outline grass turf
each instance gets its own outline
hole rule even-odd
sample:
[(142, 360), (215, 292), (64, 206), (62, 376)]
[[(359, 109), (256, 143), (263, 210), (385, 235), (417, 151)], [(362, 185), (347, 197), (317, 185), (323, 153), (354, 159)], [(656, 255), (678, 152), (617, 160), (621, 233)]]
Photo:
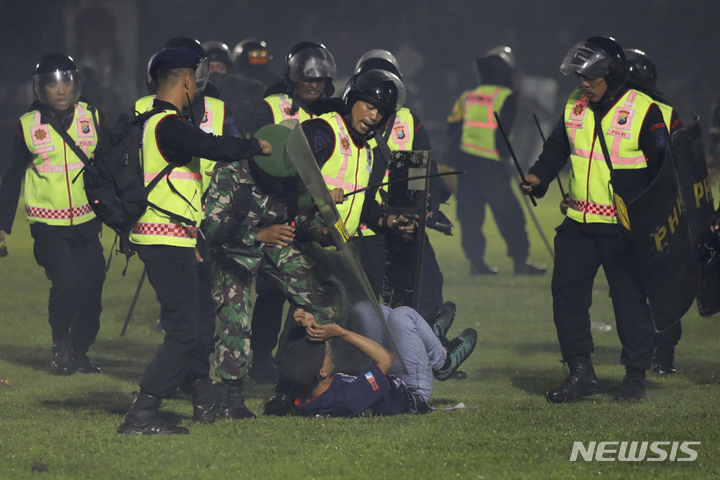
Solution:
[[(716, 320), (700, 318), (694, 308), (683, 319), (684, 334), (676, 354), (677, 375), (660, 377), (649, 373), (648, 398), (639, 404), (615, 404), (610, 400), (625, 372), (619, 365), (620, 351), (607, 286), (601, 273), (594, 290), (593, 320), (613, 324), (613, 331), (595, 333), (594, 366), (608, 393), (572, 404), (552, 405), (545, 402), (544, 393), (564, 379), (552, 318), (550, 277), (515, 277), (491, 215), (486, 222), (488, 264), (501, 268), (498, 277), (471, 277), (461, 249), (458, 228), (452, 238), (430, 232), (445, 279), (445, 298), (458, 304), (457, 316), (450, 335), (470, 326), (479, 331), (479, 343), (473, 355), (463, 366), (470, 379), (437, 383), (431, 406), (445, 408), (463, 401), (468, 409), (389, 418), (335, 419), (289, 417), (217, 422), (206, 426), (193, 425), (190, 402), (167, 400), (161, 415), (192, 429), (189, 436), (155, 437), (117, 435), (115, 430), (132, 400), (131, 393), (162, 338), (154, 330), (158, 308), (151, 288), (146, 283), (126, 337), (118, 336), (143, 266), (135, 257), (125, 278), (120, 277), (125, 258), (115, 257), (105, 285), (101, 332), (89, 355), (104, 371), (99, 375), (50, 376), (46, 371), (51, 340), (46, 318), (49, 283), (34, 261), (28, 227), (20, 210), (13, 235), (7, 238), (11, 256), (0, 260), (0, 378), (10, 379), (10, 386), (0, 386), (0, 479), (43, 478), (91, 479), (180, 478), (514, 478), (704, 478), (718, 475), (719, 366), (720, 326)], [(574, 441), (700, 441), (695, 462), (569, 462)], [(557, 206), (560, 194), (551, 190), (534, 211), (552, 242), (553, 227), (561, 221)], [(537, 263), (553, 263), (529, 220), (531, 259)], [(247, 404), (258, 413), (271, 388), (247, 383)], [(34, 461), (48, 466), (47, 473), (30, 472)], [(108, 252), (112, 239), (108, 231), (103, 241)]]

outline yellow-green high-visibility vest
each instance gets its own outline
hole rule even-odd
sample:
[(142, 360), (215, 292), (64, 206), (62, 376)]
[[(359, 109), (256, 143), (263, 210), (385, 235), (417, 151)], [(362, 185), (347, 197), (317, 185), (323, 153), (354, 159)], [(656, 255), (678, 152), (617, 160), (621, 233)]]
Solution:
[[(368, 144), (361, 146), (356, 145), (350, 135), (349, 130), (341, 114), (332, 112), (316, 117), (327, 123), (333, 129), (335, 140), (335, 147), (331, 155), (322, 167), (321, 172), (329, 189), (336, 188), (342, 188), (347, 193), (368, 186), (373, 159), (371, 150)], [(361, 213), (364, 203), (365, 193), (361, 192), (352, 196), (343, 203), (336, 206), (350, 236), (355, 235), (359, 226)]]
[[(413, 115), (408, 108), (403, 107), (396, 113), (394, 122), (391, 127), (391, 132), (387, 142), (390, 151), (400, 151), (411, 150), (414, 139), (415, 127)], [(363, 236), (371, 236), (376, 233), (369, 227), (363, 223), (360, 227)], [(381, 205), (384, 203), (380, 191), (386, 191), (387, 187), (379, 187), (376, 197), (377, 203)], [(377, 147), (377, 142), (374, 138), (367, 142), (372, 150)], [(389, 181), (389, 170), (386, 168), (382, 183)]]
[(494, 117), (494, 112), (500, 112), (507, 98), (512, 92), (508, 87), (489, 85), (482, 85), (474, 90), (466, 92), (461, 100), (463, 107), (463, 123), (460, 149), (464, 152), (474, 155), (494, 160), (500, 160), (495, 140), (495, 132), (497, 128), (497, 123)]
[(301, 122), (314, 118), (313, 114), (306, 112), (303, 108), (299, 108), (295, 114), (291, 114), (292, 106), (292, 100), (287, 94), (275, 94), (267, 97), (263, 100), (270, 106), (273, 116), (273, 123), (279, 123), (285, 120), (293, 119)]
[(672, 126), (671, 121), (672, 123), (672, 115), (674, 110), (672, 106), (656, 101), (656, 104), (660, 109), (665, 123), (669, 134), (671, 133)]
[[(566, 105), (564, 114), (565, 126), (571, 149), (570, 195), (570, 207), (567, 213), (569, 218), (582, 223), (617, 223), (617, 211), (613, 201), (613, 189), (610, 183), (611, 175), (595, 132), (595, 121), (593, 113), (588, 107), (588, 100), (581, 89), (576, 89), (570, 97)], [(642, 124), (650, 107), (654, 102), (649, 96), (631, 89), (624, 94), (602, 120), (601, 125), (613, 169), (647, 169), (647, 160), (638, 145)]]
[[(173, 169), (167, 177), (162, 179), (148, 194), (148, 201), (164, 209), (195, 221), (193, 225), (183, 225), (149, 206), (138, 222), (133, 225), (130, 236), (130, 242), (143, 245), (166, 245), (184, 247), (195, 247), (198, 234), (198, 226), (203, 217), (201, 204), (202, 190), (200, 158), (194, 157), (189, 164)], [(157, 124), (166, 116), (178, 114), (173, 110), (166, 110), (151, 117), (145, 124), (141, 154), (145, 184), (149, 184), (168, 164), (158, 147), (156, 133)], [(173, 186), (182, 196), (174, 193), (168, 183), (168, 177)]]
[[(50, 125), (41, 123), (41, 112), (36, 110), (25, 114), (20, 118), (25, 143), (33, 158), (25, 174), (24, 194), (26, 213), (29, 223), (42, 223), (58, 226), (68, 226), (82, 224), (95, 218), (84, 191), (82, 178), (72, 183), (84, 165), (81, 160)], [(98, 134), (96, 130), (97, 112), (93, 120), (93, 113), (85, 102), (77, 102), (74, 108), (73, 120), (67, 132), (89, 158), (97, 146)]]
[[(204, 131), (218, 136), (222, 136), (224, 132), (225, 110), (225, 102), (216, 98), (206, 96), (204, 99), (204, 113), (199, 127)], [(211, 172), (215, 169), (216, 162), (205, 159), (201, 159), (203, 193), (207, 190), (211, 177), (205, 172)], [(137, 100), (135, 104), (135, 112), (142, 113), (149, 111), (152, 107), (156, 95), (148, 95)]]

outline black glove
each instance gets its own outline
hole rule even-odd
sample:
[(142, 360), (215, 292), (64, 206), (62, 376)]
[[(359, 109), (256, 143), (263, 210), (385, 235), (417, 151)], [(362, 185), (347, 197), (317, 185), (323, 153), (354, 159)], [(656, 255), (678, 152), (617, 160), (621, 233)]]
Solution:
[(433, 212), (433, 215), (426, 219), (426, 227), (431, 228), (440, 232), (444, 233), (446, 235), (451, 236), (453, 235), (452, 231), (454, 227), (453, 223), (450, 220), (441, 210), (437, 209), (437, 210)]

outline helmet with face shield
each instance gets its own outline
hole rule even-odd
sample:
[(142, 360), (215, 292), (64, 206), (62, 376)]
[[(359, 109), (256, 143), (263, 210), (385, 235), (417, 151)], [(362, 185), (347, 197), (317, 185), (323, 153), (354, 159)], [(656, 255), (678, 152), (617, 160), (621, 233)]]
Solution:
[(326, 82), (322, 97), (330, 97), (334, 92), (334, 87), (331, 81), (337, 76), (335, 60), (332, 55), (324, 45), (313, 42), (301, 42), (293, 47), (286, 57), (286, 62), (284, 74), (284, 79), (288, 88), (292, 89), (296, 83), (313, 79), (324, 78)]
[(351, 108), (357, 100), (362, 100), (370, 103), (383, 110), (384, 116), (397, 111), (403, 106), (406, 96), (406, 91), (403, 82), (394, 74), (384, 70), (374, 69), (353, 76), (348, 82), (345, 88), (342, 99), (346, 107)]
[(396, 59), (392, 53), (386, 50), (378, 49), (367, 51), (358, 61), (355, 68), (355, 73), (358, 74), (369, 70), (376, 69), (384, 70), (394, 74), (401, 80), (403, 79), (402, 73)]
[(619, 92), (624, 85), (628, 75), (628, 63), (622, 48), (612, 37), (592, 37), (573, 46), (566, 55), (559, 70), (565, 75), (574, 74), (590, 79), (604, 78), (607, 84), (607, 95), (613, 96)]
[(71, 57), (58, 53), (51, 53), (42, 57), (35, 69), (33, 77), (33, 87), (35, 94), (40, 102), (62, 112), (77, 102), (81, 94), (81, 77), (79, 69)]

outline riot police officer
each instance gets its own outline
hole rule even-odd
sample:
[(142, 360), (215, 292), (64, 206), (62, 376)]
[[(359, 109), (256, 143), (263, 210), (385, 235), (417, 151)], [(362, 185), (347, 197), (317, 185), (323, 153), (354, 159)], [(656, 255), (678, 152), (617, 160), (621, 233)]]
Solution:
[(270, 87), (265, 94), (265, 101), (260, 106), (256, 117), (255, 128), (258, 129), (268, 124), (279, 123), (284, 120), (295, 119), (302, 122), (314, 116), (309, 108), (310, 104), (319, 99), (331, 97), (334, 92), (332, 81), (336, 75), (336, 65), (333, 56), (324, 45), (313, 42), (300, 42), (293, 47), (287, 55), (284, 70), (283, 80)]
[(69, 375), (73, 373), (96, 373), (100, 370), (88, 358), (87, 351), (95, 341), (100, 325), (102, 287), (105, 277), (103, 249), (98, 236), (103, 226), (90, 207), (81, 181), (73, 181), (97, 145), (99, 130), (107, 125), (107, 118), (81, 97), (80, 72), (71, 57), (58, 53), (51, 53), (42, 57), (34, 72), (33, 87), (37, 99), (20, 119), (13, 138), (13, 152), (9, 167), (0, 186), (0, 244), (5, 244), (5, 235), (11, 233), (23, 179), (25, 208), (33, 239), (35, 260), (45, 269), (46, 276), (52, 283), (48, 305), (49, 322), (52, 330), (52, 355), (49, 371), (55, 375)]
[(453, 141), (451, 162), (466, 173), (458, 178), (457, 209), (458, 220), (462, 225), (462, 243), (463, 249), (471, 264), (471, 275), (495, 275), (498, 268), (488, 266), (484, 260), (486, 242), (482, 231), (486, 204), (491, 208), (499, 230), (507, 245), (507, 252), (514, 262), (514, 274), (519, 275), (536, 275), (545, 273), (545, 267), (528, 263), (529, 243), (523, 211), (511, 188), (507, 159), (510, 153), (501, 137), (493, 113), (497, 111), (507, 132), (511, 129), (517, 110), (517, 99), (513, 93), (512, 79), (515, 62), (514, 55), (509, 47), (498, 47), (488, 51), (473, 64), (480, 84), (476, 89), (465, 91), (456, 102), (448, 119), (449, 127), (448, 132)]
[(237, 73), (246, 78), (257, 81), (264, 85), (266, 89), (280, 81), (282, 79), (270, 70), (270, 64), (272, 63), (273, 57), (265, 41), (249, 38), (238, 43), (233, 49), (232, 56)]
[(609, 37), (592, 37), (574, 46), (562, 62), (561, 73), (578, 75), (582, 86), (571, 94), (562, 117), (545, 144), (540, 156), (521, 185), (523, 192), (541, 197), (570, 157), (571, 164), (570, 208), (555, 237), (555, 261), (552, 283), (554, 320), (564, 362), (568, 364), (570, 372), (563, 384), (547, 393), (547, 401), (558, 403), (598, 393), (603, 390), (595, 374), (590, 355), (593, 351), (589, 311), (592, 300), (593, 281), (599, 267), (603, 267), (610, 289), (622, 351), (620, 361), (627, 369), (620, 390), (613, 398), (617, 401), (639, 400), (645, 396), (645, 374), (651, 363), (654, 330), (647, 301), (647, 295), (632, 242), (620, 229), (614, 195), (618, 193), (628, 204), (648, 187), (662, 165), (669, 139), (661, 111), (650, 97), (625, 85), (628, 74), (627, 60), (621, 46)]

